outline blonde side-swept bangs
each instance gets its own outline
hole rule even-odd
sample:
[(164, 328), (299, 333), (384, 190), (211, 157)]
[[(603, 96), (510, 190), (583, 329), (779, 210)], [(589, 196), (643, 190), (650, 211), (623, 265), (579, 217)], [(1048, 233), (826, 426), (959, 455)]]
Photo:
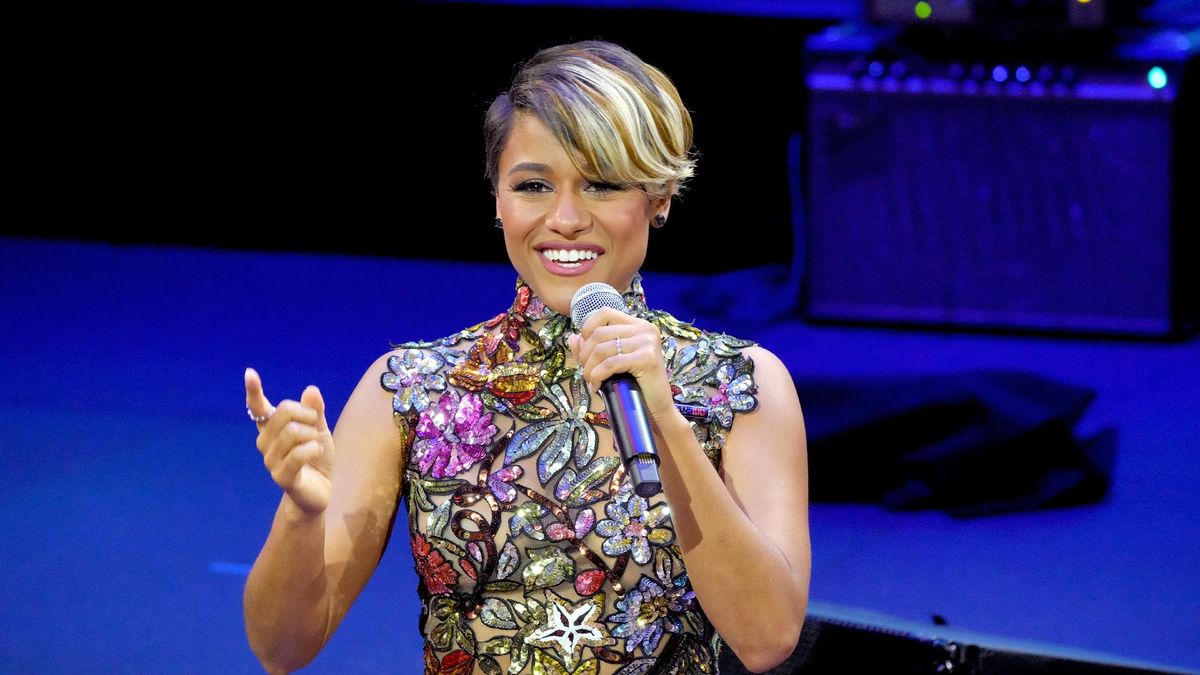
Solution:
[(540, 51), (519, 69), (509, 90), (492, 101), (484, 122), (488, 178), (494, 189), (499, 181), (499, 160), (516, 112), (533, 113), (558, 139), (581, 174), (592, 181), (639, 186), (653, 197), (674, 196), (694, 173), (695, 162), (691, 155), (692, 120), (672, 82), (665, 74), (622, 47), (602, 41), (588, 41), (553, 47)]

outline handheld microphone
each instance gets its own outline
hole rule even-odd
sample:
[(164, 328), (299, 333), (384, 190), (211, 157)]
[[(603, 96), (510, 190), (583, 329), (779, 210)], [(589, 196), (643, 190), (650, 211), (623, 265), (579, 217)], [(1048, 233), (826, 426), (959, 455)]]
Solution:
[[(661, 482), (658, 470), (659, 459), (643, 397), (635, 378), (627, 373), (619, 373), (605, 380), (600, 387), (604, 399), (615, 444), (632, 482), (634, 493), (647, 499), (661, 491)], [(585, 284), (575, 292), (571, 302), (571, 316), (577, 331), (594, 312), (607, 306), (626, 313), (623, 297), (610, 285), (600, 282)]]

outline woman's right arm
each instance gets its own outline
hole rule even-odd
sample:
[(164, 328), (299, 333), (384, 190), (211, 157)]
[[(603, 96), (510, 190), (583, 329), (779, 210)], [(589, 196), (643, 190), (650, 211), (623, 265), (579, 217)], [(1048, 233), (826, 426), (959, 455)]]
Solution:
[[(246, 630), (251, 648), (268, 672), (288, 672), (307, 665), (326, 643), (375, 569), (384, 548), (401, 490), (404, 438), (392, 415), (391, 394), (379, 385), (390, 354), (384, 354), (369, 367), (354, 390), (332, 432), (325, 421), (324, 402), (317, 387), (307, 387), (298, 401), (281, 401), (268, 422), (261, 424), (257, 443), (267, 469), (283, 492), (268, 538), (248, 577), (244, 597)], [(247, 403), (253, 414), (261, 416), (272, 410), (256, 372), (246, 371)]]

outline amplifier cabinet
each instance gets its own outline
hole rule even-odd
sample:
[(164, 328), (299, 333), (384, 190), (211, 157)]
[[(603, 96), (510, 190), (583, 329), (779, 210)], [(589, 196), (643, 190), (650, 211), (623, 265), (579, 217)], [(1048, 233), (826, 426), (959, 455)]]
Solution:
[(1089, 64), (1027, 63), (1018, 58), (981, 62), (884, 57), (872, 42), (859, 39), (838, 46), (839, 34), (825, 34), (810, 43), (806, 80), (810, 94), (805, 165), (806, 237), (806, 314), (811, 319), (1176, 337), (1195, 331), (1200, 316), (1197, 176), (1196, 47), (1183, 36), (1165, 47), (1115, 49), (1108, 59)]

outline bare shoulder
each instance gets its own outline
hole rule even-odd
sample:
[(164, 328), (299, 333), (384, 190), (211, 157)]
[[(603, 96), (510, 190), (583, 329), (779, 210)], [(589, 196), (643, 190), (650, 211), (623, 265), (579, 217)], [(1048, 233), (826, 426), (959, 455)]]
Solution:
[(791, 378), (786, 366), (774, 353), (758, 344), (754, 344), (741, 349), (743, 356), (752, 361), (755, 367), (755, 380), (757, 381), (763, 378), (774, 379), (785, 378), (790, 382)]
[[(395, 369), (407, 350), (403, 349), (393, 349), (377, 357), (365, 370), (351, 395), (334, 431), (335, 435), (342, 430), (344, 425), (369, 431), (383, 432), (384, 436), (395, 436), (398, 429), (396, 418), (393, 413), (392, 400), (395, 392), (389, 389), (396, 377)], [(355, 429), (345, 429), (346, 433), (355, 433)]]
[(806, 479), (806, 437), (802, 410), (793, 380), (787, 367), (778, 357), (765, 348), (756, 345), (743, 348), (742, 355), (754, 363), (753, 374), (757, 404), (755, 410), (742, 416), (732, 430), (725, 449), (724, 466), (727, 485), (736, 493), (746, 493), (766, 475), (790, 474), (793, 480)]
[(366, 508), (371, 495), (395, 494), (401, 483), (407, 429), (393, 412), (393, 394), (384, 384), (389, 381), (390, 363), (394, 366), (405, 350), (396, 349), (381, 354), (364, 371), (341, 413), (333, 430), (336, 453), (334, 468), (334, 486), (331, 509), (354, 511)]
[(787, 367), (774, 353), (757, 344), (742, 349), (742, 355), (754, 363), (753, 376), (757, 387), (760, 403), (779, 408), (781, 413), (793, 407), (792, 413), (800, 415), (799, 402), (793, 379)]

